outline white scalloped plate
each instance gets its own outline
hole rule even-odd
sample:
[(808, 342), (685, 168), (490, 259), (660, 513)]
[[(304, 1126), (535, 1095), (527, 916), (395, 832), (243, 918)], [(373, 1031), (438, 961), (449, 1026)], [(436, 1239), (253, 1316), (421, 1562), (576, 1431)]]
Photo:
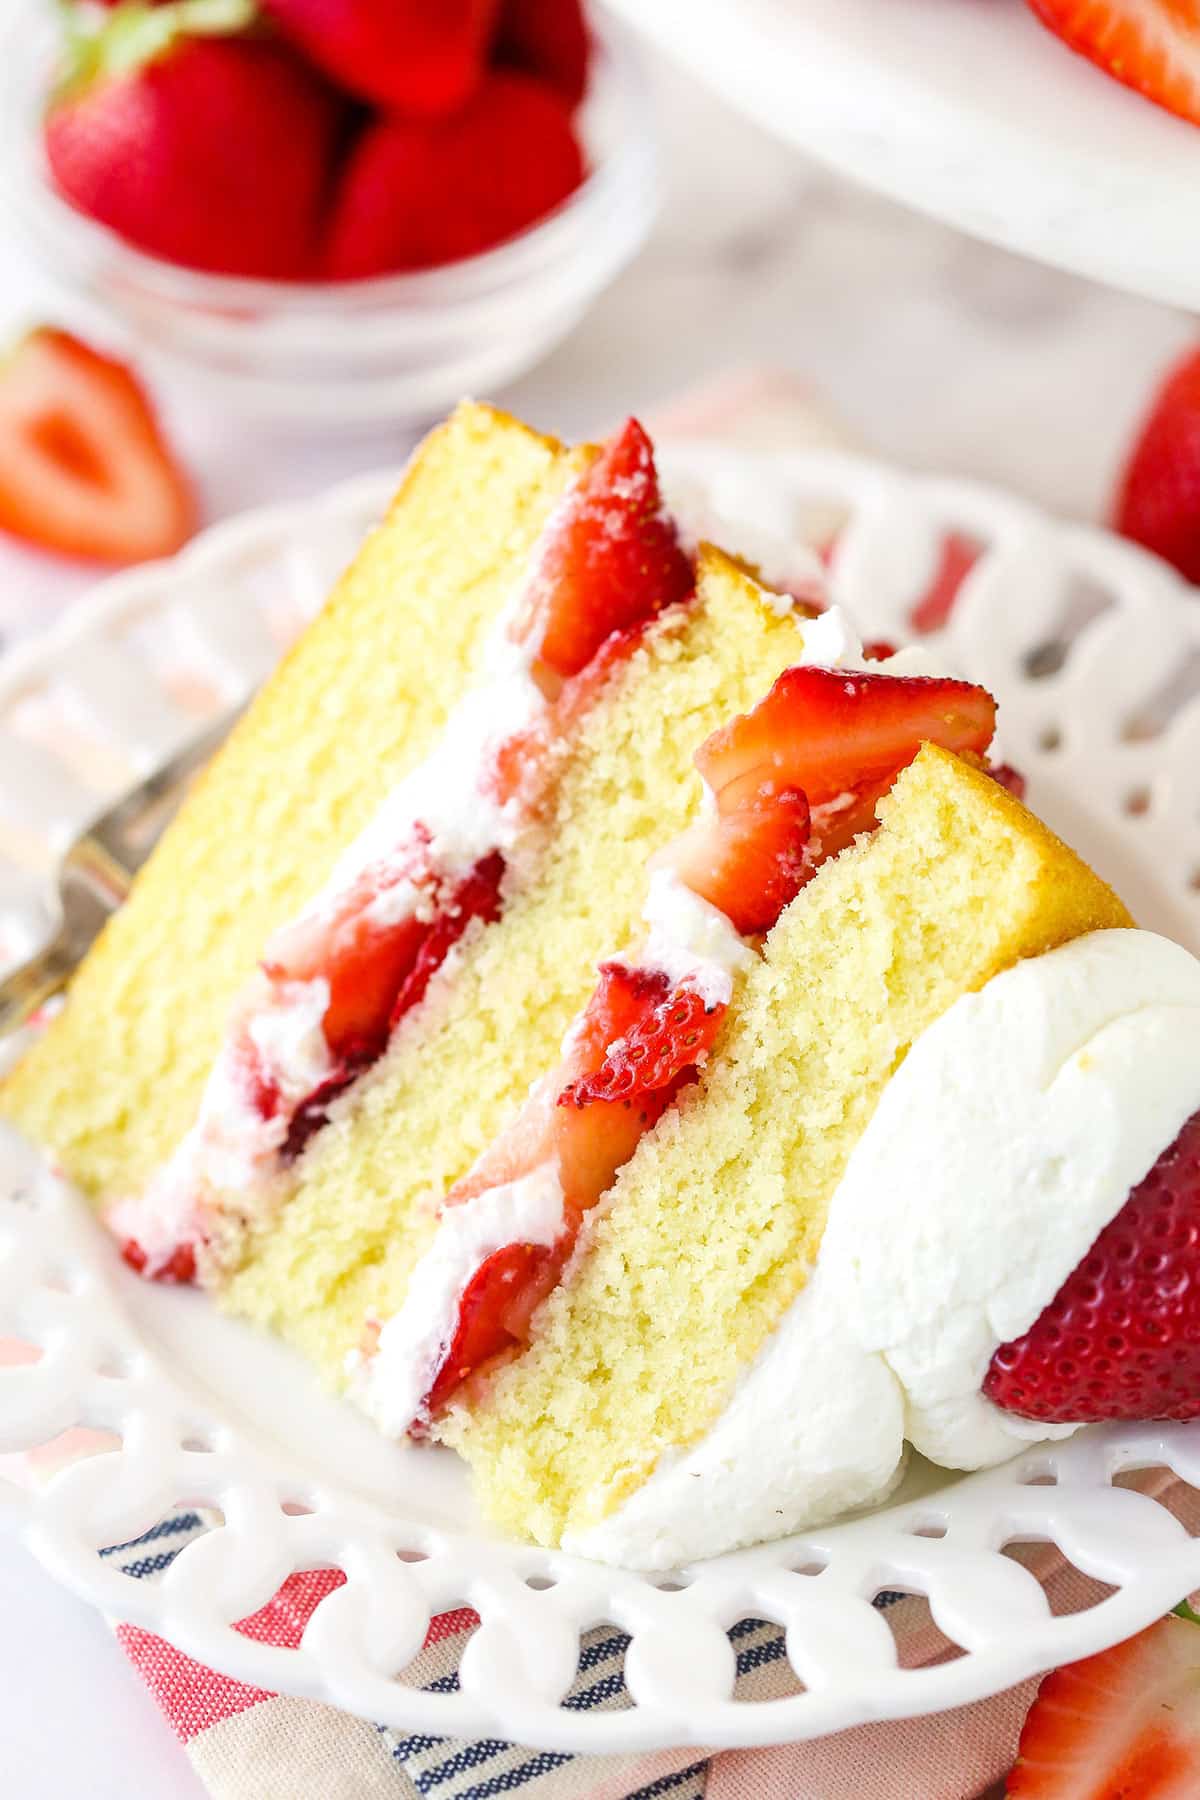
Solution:
[[(1119, 1473), (1164, 1466), (1200, 1487), (1200, 1427), (1105, 1427), (968, 1478), (918, 1467), (895, 1502), (872, 1514), (664, 1577), (626, 1573), (498, 1539), (480, 1525), (453, 1457), (388, 1445), (348, 1408), (318, 1393), (291, 1354), (215, 1314), (203, 1298), (138, 1283), (73, 1196), (33, 1170), (0, 1201), (0, 1330), (38, 1347), (40, 1360), (0, 1370), (0, 1451), (36, 1450), (77, 1424), (116, 1434), (117, 1446), (71, 1463), (32, 1491), (0, 1479), (36, 1555), (76, 1591), (232, 1676), (271, 1689), (317, 1697), (401, 1729), (599, 1753), (660, 1746), (765, 1744), (958, 1705), (1128, 1636), (1200, 1583), (1200, 1546), (1159, 1502), (1112, 1482)], [(1032, 802), (1121, 887), (1144, 922), (1200, 948), (1200, 604), (1164, 565), (1102, 532), (1056, 523), (1021, 502), (976, 485), (907, 476), (840, 454), (765, 458), (709, 448), (676, 449), (666, 461), (722, 515), (791, 532), (844, 516), (832, 581), (868, 636), (900, 637), (951, 528), (987, 547), (961, 590), (944, 655), (1000, 695), (1004, 754), (1030, 775)], [(0, 865), (0, 920), (16, 945), (45, 927), (37, 868), (101, 799), (169, 749), (204, 713), (245, 693), (316, 604), (392, 485), (374, 476), (311, 504), (256, 514), (206, 534), (176, 561), (117, 577), (48, 637), (0, 664), (0, 838), (27, 866)], [(233, 1630), (294, 1570), (332, 1565), (348, 1578), (319, 1605), (298, 1649), (264, 1646)], [(735, 1700), (730, 1628), (748, 1616), (782, 1623), (801, 1692), (765, 1703)], [(607, 1621), (630, 1633), (627, 1710), (565, 1710), (583, 1631)], [(131, 1579), (97, 1550), (138, 1536), (183, 1502), (224, 1519), (184, 1549), (158, 1584)], [(926, 1594), (934, 1621), (964, 1653), (938, 1666), (904, 1670), (874, 1597), (884, 1588)], [(453, 1692), (425, 1692), (402, 1679), (433, 1614), (466, 1603), (480, 1614)], [(1036, 1576), (1000, 1551), (1017, 1540), (1049, 1542), (1113, 1592), (1089, 1610), (1053, 1617)]]

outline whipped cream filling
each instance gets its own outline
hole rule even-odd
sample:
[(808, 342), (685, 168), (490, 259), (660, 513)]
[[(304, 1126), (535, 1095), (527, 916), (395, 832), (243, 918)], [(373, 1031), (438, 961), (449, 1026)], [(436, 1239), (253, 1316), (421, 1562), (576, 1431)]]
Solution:
[(596, 1525), (567, 1535), (566, 1549), (626, 1566), (663, 1568), (812, 1526), (846, 1510), (883, 1499), (902, 1472), (905, 1441), (945, 1467), (976, 1468), (1004, 1460), (1024, 1442), (1071, 1432), (1006, 1415), (983, 1397), (980, 1386), (996, 1348), (1027, 1331), (1200, 1102), (1200, 961), (1169, 940), (1133, 929), (1096, 932), (1011, 968), (957, 1002), (921, 1035), (891, 1079), (833, 1197), (826, 1230), (812, 1275), (710, 1429), (694, 1447), (665, 1454), (646, 1483)]
[(515, 1180), (489, 1188), (472, 1199), (444, 1209), (433, 1243), (419, 1264), (404, 1307), (382, 1327), (374, 1354), (369, 1360), (353, 1352), (349, 1368), (355, 1395), (384, 1431), (399, 1438), (408, 1430), (433, 1382), (453, 1336), (461, 1294), (484, 1261), (513, 1242), (551, 1248), (563, 1227), (563, 1194), (556, 1168), (548, 1162)]

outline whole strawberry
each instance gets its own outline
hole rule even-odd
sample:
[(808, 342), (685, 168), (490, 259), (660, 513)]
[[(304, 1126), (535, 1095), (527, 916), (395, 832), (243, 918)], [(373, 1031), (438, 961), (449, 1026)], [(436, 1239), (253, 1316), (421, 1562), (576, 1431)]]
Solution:
[(1086, 1422), (1117, 1419), (1184, 1420), (1200, 1416), (1200, 1115), (1197, 1111), (1157, 1161), (1027, 1333), (994, 1353), (982, 1390), (997, 1405), (1023, 1417), (1052, 1422)]
[(352, 93), (387, 108), (429, 117), (451, 111), (462, 105), (478, 87), (483, 77), (499, 0), (261, 0), (277, 27), (315, 64)]
[(551, 87), (511, 71), (492, 73), (473, 100), (457, 114), (437, 121), (392, 117), (368, 125), (347, 162), (334, 201), (324, 261), (325, 274), (338, 280), (434, 266), (469, 256), (501, 243), (552, 210), (578, 186), (585, 170), (567, 103)]
[(69, 67), (45, 114), (44, 139), (49, 168), (61, 192), (78, 208), (147, 251), (180, 264), (227, 274), (293, 279), (310, 275), (344, 107), (330, 88), (279, 43), (235, 32), (253, 16), (246, 0), (185, 0), (153, 8), (125, 0), (93, 32), (75, 31)]
[(1114, 514), (1114, 524), (1121, 533), (1160, 554), (1194, 583), (1200, 583), (1200, 352), (1199, 348), (1190, 352), (1168, 372), (1142, 427), (1118, 489)]
[(539, 77), (558, 90), (571, 105), (579, 104), (586, 87), (591, 46), (589, 33), (581, 0), (503, 0), (496, 42), (497, 60)]

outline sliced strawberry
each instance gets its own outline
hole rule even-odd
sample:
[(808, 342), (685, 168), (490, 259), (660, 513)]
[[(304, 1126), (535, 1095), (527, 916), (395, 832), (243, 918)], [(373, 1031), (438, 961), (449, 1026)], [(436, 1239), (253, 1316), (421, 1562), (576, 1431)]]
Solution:
[(667, 606), (688, 597), (694, 586), (692, 567), (679, 545), (673, 524), (663, 513), (651, 442), (640, 425), (632, 418), (604, 449), (562, 503), (543, 544), (539, 565), (529, 584), (524, 612), (514, 628), (517, 638), (538, 642), (540, 661), (560, 677), (574, 676), (590, 662), (611, 634), (642, 625)]
[(603, 965), (592, 998), (573, 1032), (562, 1066), (537, 1087), (521, 1114), (447, 1197), (446, 1206), (461, 1205), (491, 1188), (518, 1179), (553, 1161), (564, 1195), (563, 1229), (552, 1247), (515, 1243), (495, 1252), (475, 1272), (460, 1298), (454, 1336), (422, 1406), (422, 1418), (443, 1408), (466, 1375), (527, 1339), (531, 1315), (556, 1283), (575, 1242), (585, 1212), (593, 1206), (707, 1053), (725, 1008), (706, 1008), (695, 994), (672, 993), (666, 974), (613, 963)]
[(698, 769), (715, 792), (721, 812), (732, 811), (770, 780), (780, 789), (801, 789), (813, 810), (895, 775), (914, 758), (923, 742), (930, 741), (954, 752), (982, 755), (993, 737), (996, 703), (985, 690), (964, 681), (891, 676), (876, 671), (852, 672), (802, 666), (784, 671), (760, 705), (711, 735), (695, 755)]
[(1190, 0), (1027, 0), (1036, 16), (1072, 49), (1093, 62), (1110, 75), (1165, 108), (1195, 123), (1200, 123), (1200, 57), (1197, 53), (1197, 16)]
[(558, 1104), (584, 1106), (594, 1101), (627, 1101), (671, 1086), (679, 1075), (702, 1062), (712, 1045), (724, 1008), (706, 1005), (700, 993), (685, 989), (674, 992), (607, 1046), (600, 1068), (581, 1076), (566, 1087)]
[(552, 1248), (515, 1243), (496, 1252), (478, 1267), (460, 1298), (455, 1333), (422, 1409), (430, 1414), (438, 1412), (473, 1371), (521, 1339), (521, 1316), (526, 1323), (535, 1305), (549, 1292), (560, 1274), (563, 1258)]
[(0, 365), (0, 528), (64, 554), (119, 563), (165, 556), (177, 550), (196, 527), (196, 508), (189, 485), (163, 437), (146, 394), (125, 365), (99, 354), (65, 331), (42, 327), (30, 332)]
[(436, 917), (427, 927), (415, 958), (392, 1005), (388, 1029), (394, 1029), (404, 1015), (423, 999), (430, 981), (471, 922), (477, 918), (492, 924), (499, 918), (501, 909), (500, 890), (506, 867), (502, 853), (495, 852), (479, 862), (468, 877), (453, 890)]
[(1200, 349), (1193, 349), (1168, 372), (1140, 429), (1123, 474), (1113, 507), (1116, 530), (1171, 562), (1191, 583), (1200, 583)]
[[(342, 899), (335, 919), (301, 919), (274, 936), (263, 967), (273, 980), (326, 978), (331, 994), (322, 1024), (329, 1050), (348, 1068), (359, 1069), (380, 1054), (399, 1019), (423, 997), (431, 978), (474, 917), (494, 921), (500, 914), (499, 892), (506, 864), (498, 852), (482, 860), (463, 881), (451, 888), (434, 880), (423, 857), (429, 834), (424, 832), (407, 857), (397, 856), (384, 884), (368, 869)], [(424, 905), (389, 924), (378, 919), (378, 904), (403, 880), (412, 880), (424, 891)]]
[[(166, 1284), (187, 1285), (194, 1282), (196, 1274), (195, 1248), (187, 1243), (175, 1248), (167, 1262), (152, 1271), (152, 1278)], [(139, 1274), (146, 1273), (149, 1259), (141, 1245), (136, 1240), (130, 1239), (121, 1244), (120, 1254), (129, 1267)]]
[(1189, 1618), (1171, 1615), (1117, 1646), (1052, 1672), (1042, 1681), (1021, 1733), (1017, 1765), (1007, 1781), (1008, 1800), (1192, 1800), (1200, 1791), (1200, 1628)]
[(1200, 1416), (1200, 1114), (1196, 1112), (1160, 1157), (1027, 1333), (995, 1351), (982, 1390), (997, 1405), (1020, 1416), (1043, 1421), (1184, 1420)]
[(680, 837), (668, 852), (671, 865), (687, 886), (726, 914), (738, 932), (751, 935), (769, 929), (812, 873), (806, 853), (810, 834), (810, 810), (804, 794), (790, 787), (777, 792), (771, 782), (766, 782), (740, 805), (716, 819), (701, 821)]

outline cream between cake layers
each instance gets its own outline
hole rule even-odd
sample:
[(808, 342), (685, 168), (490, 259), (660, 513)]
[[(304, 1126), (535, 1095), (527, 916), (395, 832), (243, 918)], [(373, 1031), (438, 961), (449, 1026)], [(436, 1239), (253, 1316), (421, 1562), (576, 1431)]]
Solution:
[(508, 1530), (624, 1562), (660, 1566), (779, 1533), (887, 1493), (909, 1441), (955, 1467), (993, 1462), (1028, 1436), (1102, 1416), (1187, 1416), (1200, 1409), (1200, 1115), (1197, 964), (1179, 948), (1133, 928), (1118, 899), (988, 771), (995, 703), (978, 686), (921, 675), (910, 654), (868, 665), (840, 614), (810, 621), (715, 550), (690, 548), (660, 507), (649, 444), (632, 425), (603, 450), (569, 453), (484, 409), (464, 408), (418, 454), (391, 515), (187, 806), (77, 979), (64, 1012), (0, 1091), (0, 1112), (61, 1159), (148, 1273), (204, 1279), (222, 1303), (287, 1336), (392, 1431), (434, 1435), (467, 1457), (483, 1507)]

